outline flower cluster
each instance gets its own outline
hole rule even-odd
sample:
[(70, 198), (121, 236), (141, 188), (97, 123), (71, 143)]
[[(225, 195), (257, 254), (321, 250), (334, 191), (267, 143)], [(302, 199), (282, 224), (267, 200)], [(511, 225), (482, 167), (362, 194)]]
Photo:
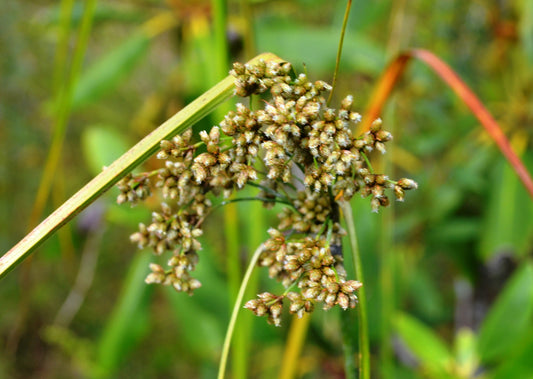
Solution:
[[(199, 141), (194, 139), (191, 130), (162, 143), (158, 158), (165, 161), (164, 167), (157, 172), (156, 188), (160, 188), (165, 201), (160, 212), (154, 212), (150, 226), (140, 225), (139, 231), (130, 237), (140, 248), (149, 247), (158, 255), (172, 251), (167, 270), (153, 263), (146, 282), (172, 285), (176, 290), (190, 293), (201, 284), (189, 274), (196, 266), (201, 245), (197, 239), (202, 233), (202, 223), (212, 208), (209, 194), (229, 197), (250, 182), (261, 189), (259, 196), (267, 206), (277, 202), (290, 205), (281, 212), (278, 226), (269, 230), (270, 237), (264, 244), (258, 265), (268, 268), (270, 276), (280, 281), (287, 290), (280, 296), (264, 292), (245, 306), (259, 316), (267, 316), (270, 323), (280, 325), (283, 302), (288, 299), (290, 312), (299, 316), (312, 311), (318, 302), (325, 310), (337, 305), (344, 309), (355, 307), (357, 300), (356, 291), (363, 284), (347, 279), (343, 264), (341, 238), (344, 232), (340, 225), (337, 201), (347, 201), (358, 192), (363, 196), (370, 196), (373, 211), (389, 204), (389, 191), (399, 200), (403, 200), (405, 191), (417, 187), (416, 183), (409, 179), (392, 180), (383, 174), (375, 174), (369, 162), (369, 154), (374, 151), (385, 153), (385, 143), (392, 139), (391, 133), (383, 130), (381, 120), (376, 120), (368, 132), (356, 137), (352, 131), (361, 118), (360, 114), (352, 110), (353, 96), (344, 97), (338, 110), (328, 106), (324, 96), (332, 87), (323, 81), (310, 81), (305, 74), (295, 75), (290, 64), (259, 61), (253, 65), (236, 63), (230, 73), (235, 77), (236, 95), (243, 97), (258, 95), (264, 96), (264, 107), (255, 111), (240, 103), (228, 113), (220, 124), (199, 134)], [(147, 196), (150, 173), (136, 178), (129, 176), (121, 182), (119, 202), (134, 202)]]
[(343, 309), (356, 307), (357, 298), (354, 292), (361, 287), (362, 283), (352, 280), (346, 280), (346, 274), (342, 266), (342, 255), (333, 255), (333, 245), (323, 236), (316, 238), (308, 236), (300, 239), (288, 239), (283, 233), (276, 229), (269, 229), (271, 238), (265, 242), (263, 251), (258, 264), (269, 268), (269, 276), (279, 279), (286, 288), (298, 287), (300, 292), (287, 291), (284, 295), (277, 296), (267, 293), (260, 294), (257, 299), (248, 301), (245, 306), (259, 316), (267, 315), (269, 322), (279, 326), (281, 321), (281, 314), (276, 310), (286, 297), (290, 301), (289, 312), (301, 317), (306, 312), (312, 312), (316, 303), (323, 303), (323, 308), (328, 309), (338, 304)]
[(121, 193), (117, 198), (117, 203), (120, 204), (127, 202), (134, 204), (140, 201), (145, 199), (151, 195), (151, 189), (149, 180), (148, 175), (142, 174), (137, 176), (133, 176), (133, 174), (129, 173), (122, 179), (117, 183), (117, 187)]

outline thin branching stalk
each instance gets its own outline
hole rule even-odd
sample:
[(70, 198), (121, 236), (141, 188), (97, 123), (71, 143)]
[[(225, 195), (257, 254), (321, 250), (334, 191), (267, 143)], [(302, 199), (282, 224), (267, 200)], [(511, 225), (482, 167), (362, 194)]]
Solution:
[(229, 324), (227, 329), (220, 360), (218, 376), (216, 377), (219, 379), (223, 379), (225, 375), (228, 355), (233, 334), (238, 314), (243, 305), (244, 294), (252, 273), (263, 250), (264, 246), (260, 245), (254, 253), (249, 264), (239, 290), (234, 306)]
[(328, 107), (331, 102), (334, 90), (335, 90), (338, 72), (339, 70), (342, 51), (344, 39), (349, 13), (351, 8), (352, 0), (348, 0), (347, 5), (344, 16), (341, 34), (338, 47), (336, 59), (336, 64), (333, 78), (332, 83), (332, 89), (330, 92), (327, 102)]
[[(359, 366), (359, 379), (370, 379), (370, 353), (369, 346), (368, 325), (366, 303), (365, 287), (363, 285), (358, 292), (358, 299), (359, 299), (357, 308), (358, 312), (359, 330), (359, 355), (360, 359)], [(356, 230), (351, 207), (348, 202), (341, 202), (340, 206), (345, 217), (348, 234), (356, 279), (362, 283), (364, 283), (363, 271), (357, 239)]]

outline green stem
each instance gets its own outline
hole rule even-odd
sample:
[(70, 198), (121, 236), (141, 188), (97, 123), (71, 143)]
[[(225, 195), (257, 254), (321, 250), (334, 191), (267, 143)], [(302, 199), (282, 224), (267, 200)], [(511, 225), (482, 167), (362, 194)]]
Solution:
[[(395, 314), (395, 303), (396, 305), (394, 282), (395, 278), (396, 254), (395, 255), (392, 248), (393, 242), (393, 235), (395, 202), (392, 202), (390, 209), (386, 212), (380, 212), (380, 221), (381, 223), (379, 239), (379, 248), (381, 260), (379, 271), (380, 285), (381, 289), (380, 326), (380, 346), (378, 359), (380, 371), (379, 376), (385, 378), (390, 378), (394, 376), (392, 369), (394, 362), (394, 357), (391, 344), (392, 322), (390, 315)], [(394, 150), (383, 156), (383, 172), (389, 172), (393, 175), (394, 169)], [(388, 114), (386, 118), (393, 121), (389, 127), (390, 132), (395, 135), (395, 130), (394, 114)]]
[(260, 255), (262, 253), (264, 246), (260, 245), (255, 251), (249, 264), (239, 290), (234, 306), (231, 317), (226, 334), (224, 342), (219, 366), (218, 379), (223, 379), (225, 376), (225, 371), (232, 337), (238, 314), (241, 309), (245, 291), (251, 276), (253, 270), (256, 265)]
[[(242, 272), (240, 253), (240, 246), (239, 223), (237, 212), (237, 203), (229, 199), (225, 205), (223, 214), (224, 224), (224, 231), (225, 247), (223, 252), (226, 262), (226, 268), (229, 291), (229, 305), (232, 305), (238, 293)], [(237, 371), (241, 372), (241, 360), (238, 359), (239, 353), (242, 353), (242, 332), (237, 329), (234, 342), (234, 348), (232, 354), (232, 366), (234, 370), (239, 367)]]
[(356, 331), (354, 327), (356, 325), (355, 314), (356, 313), (349, 309), (341, 312), (340, 319), (342, 331), (342, 335), (344, 359), (345, 379), (356, 379), (357, 366), (355, 356), (356, 358), (357, 351), (356, 346), (357, 342), (355, 337)]
[(226, 75), (228, 68), (228, 48), (226, 32), (227, 20), (227, 7), (226, 0), (212, 0), (213, 22), (214, 41), (216, 58), (216, 64), (214, 68), (216, 70), (217, 80), (219, 80)]
[[(257, 318), (252, 312), (243, 312), (239, 318), (239, 333), (234, 338), (240, 337), (235, 342), (233, 346), (232, 372), (234, 379), (241, 378), (248, 378), (251, 364), (250, 359), (252, 349), (255, 345), (253, 339), (254, 324)], [(266, 230), (264, 212), (264, 207), (258, 202), (247, 204), (245, 215), (243, 217), (245, 224), (247, 246), (260, 246), (266, 238)], [(258, 292), (259, 279), (259, 275), (252, 275), (251, 279), (249, 280), (245, 294), (245, 298), (250, 298), (255, 297)]]
[(374, 170), (370, 161), (365, 153), (361, 152), (361, 154), (363, 157), (371, 174), (374, 174)]
[(332, 84), (332, 91), (331, 89), (327, 102), (328, 107), (331, 102), (334, 90), (336, 85), (337, 77), (339, 69), (341, 56), (342, 52), (343, 44), (347, 23), (350, 10), (352, 2), (352, 0), (348, 0), (347, 5), (344, 16), (341, 34), (337, 51), (336, 64)]
[[(368, 325), (366, 303), (365, 287), (363, 286), (358, 291), (358, 303), (359, 339), (359, 355), (360, 359), (359, 370), (359, 379), (370, 379), (370, 353), (369, 346)], [(364, 283), (364, 279), (362, 266), (353, 216), (352, 209), (349, 203), (344, 201), (339, 203), (344, 215), (346, 222), (352, 255), (356, 279), (362, 283)]]
[[(182, 132), (201, 119), (232, 94), (234, 87), (234, 78), (227, 77), (202, 95), (182, 110), (173, 116), (128, 151), (87, 184), (42, 222), (9, 251), (0, 258), (0, 279), (11, 270), (57, 230), (111, 187), (132, 170), (157, 151), (161, 140), (170, 138)], [(266, 61), (282, 61), (282, 59), (269, 52), (258, 56), (251, 61), (262, 59)]]
[(292, 318), (292, 321), (289, 332), (280, 370), (279, 379), (291, 379), (295, 378), (301, 361), (300, 357), (308, 331), (311, 318), (311, 314), (306, 313), (299, 319), (295, 314)]

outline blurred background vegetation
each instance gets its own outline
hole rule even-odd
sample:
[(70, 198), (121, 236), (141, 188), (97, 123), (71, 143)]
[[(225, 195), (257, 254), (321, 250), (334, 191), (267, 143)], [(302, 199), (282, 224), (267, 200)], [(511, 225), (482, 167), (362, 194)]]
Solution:
[[(476, 120), (429, 69), (414, 62), (391, 97), (383, 116), (385, 126), (395, 137), (386, 156), (376, 157), (378, 169), (397, 179), (405, 175), (418, 181), (420, 187), (404, 201), (374, 215), (366, 199), (354, 199), (354, 209), (365, 274), (369, 312), (372, 360), (375, 378), (428, 377), (533, 377), (533, 332), (533, 206), (530, 198)], [(5, 253), (32, 227), (133, 144), (220, 79), (218, 44), (213, 28), (213, 3), (207, 0), (29, 1), (4, 0), (0, 4), (0, 179), (0, 252)], [(35, 254), (0, 282), (0, 378), (120, 377), (125, 378), (214, 378), (238, 278), (251, 253), (262, 242), (280, 207), (265, 212), (258, 203), (245, 203), (214, 214), (208, 223), (197, 276), (204, 284), (193, 297), (143, 283), (149, 261), (155, 260), (148, 251), (137, 251), (128, 238), (140, 222), (147, 222), (157, 199), (135, 208), (116, 206), (112, 190), (46, 243)], [(494, 115), (529, 168), (533, 169), (531, 142), (533, 119), (533, 2), (527, 0), (353, 1), (341, 64), (337, 100), (352, 92), (361, 113), (386, 63), (402, 50), (414, 47), (427, 48), (450, 64), (475, 92)], [(227, 2), (229, 59), (223, 72), (229, 70), (231, 61), (245, 61), (260, 52), (271, 51), (307, 71), (310, 78), (331, 81), (345, 2), (312, 0), (243, 0)], [(289, 314), (281, 329), (243, 312), (229, 370), (235, 378), (270, 378), (278, 376), (290, 324)], [(338, 311), (315, 311), (298, 366), (297, 378), (343, 378), (343, 366)], [(58, 164), (50, 180), (50, 193), (37, 196), (46, 164), (53, 166)], [(249, 295), (277, 286), (259, 271)], [(199, 131), (219, 122), (222, 113), (216, 113), (198, 124)], [(158, 163), (149, 159), (144, 168), (155, 169)]]

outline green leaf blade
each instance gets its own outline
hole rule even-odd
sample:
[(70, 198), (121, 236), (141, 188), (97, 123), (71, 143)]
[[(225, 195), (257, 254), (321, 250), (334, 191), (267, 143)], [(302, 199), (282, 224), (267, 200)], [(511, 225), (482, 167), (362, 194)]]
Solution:
[(450, 370), (453, 361), (453, 357), (449, 349), (439, 337), (429, 328), (411, 316), (404, 313), (400, 313), (396, 316), (395, 325), (397, 331), (414, 355), (420, 360), (420, 365), (432, 373), (441, 377), (446, 377)]
[(527, 262), (512, 277), (505, 288), (492, 307), (481, 327), (479, 335), (478, 351), (483, 362), (502, 361), (505, 355), (511, 353), (513, 349), (522, 339), (530, 327), (533, 317), (533, 263)]

